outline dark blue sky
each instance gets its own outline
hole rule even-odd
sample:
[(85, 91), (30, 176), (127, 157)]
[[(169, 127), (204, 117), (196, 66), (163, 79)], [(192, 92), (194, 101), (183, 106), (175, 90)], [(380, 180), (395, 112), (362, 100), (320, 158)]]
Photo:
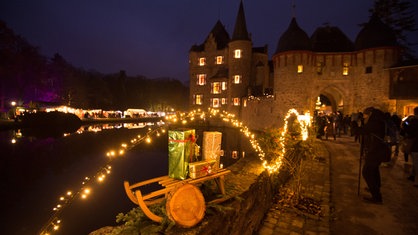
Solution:
[[(202, 43), (218, 19), (225, 25), (228, 32), (232, 34), (240, 0), (73, 0), (69, 1), (59, 0), (8, 0), (0, 2), (0, 19), (4, 20), (8, 26), (35, 46), (39, 47), (42, 54), (50, 58), (56, 53), (60, 54), (69, 62), (75, 66), (106, 73), (114, 73), (124, 69), (129, 76), (143, 75), (149, 78), (170, 77), (184, 81), (188, 80), (188, 51), (192, 45)], [(268, 45), (270, 57), (275, 51), (279, 37), (287, 28), (294, 13), (299, 25), (310, 36), (316, 28), (327, 23), (332, 26), (338, 26), (353, 42), (360, 29), (358, 24), (367, 22), (369, 18), (368, 10), (373, 4), (373, 0), (282, 0), (243, 0), (248, 30), (252, 34), (253, 46)], [(296, 8), (292, 11), (292, 2), (295, 2)], [(417, 5), (414, 12), (418, 13)], [(416, 42), (418, 37), (414, 35)]]

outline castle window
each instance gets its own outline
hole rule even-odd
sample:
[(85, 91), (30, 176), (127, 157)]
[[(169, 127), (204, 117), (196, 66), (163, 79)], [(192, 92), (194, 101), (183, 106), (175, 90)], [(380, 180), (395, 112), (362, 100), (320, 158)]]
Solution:
[(195, 95), (194, 96), (194, 103), (197, 105), (202, 105), (203, 103), (203, 95), (199, 94)]
[(197, 77), (197, 85), (205, 85), (206, 83), (206, 74), (198, 74)]
[(223, 91), (227, 90), (227, 82), (222, 82), (221, 84), (221, 88)]
[(223, 56), (216, 56), (216, 64), (223, 64), (224, 63), (224, 59)]
[(234, 98), (233, 99), (233, 105), (235, 106), (239, 106), (240, 104), (240, 98), (236, 98), (238, 97)]
[(241, 83), (241, 75), (234, 75), (233, 78), (233, 82), (234, 84), (238, 84)]
[(212, 99), (211, 100), (211, 106), (215, 108), (221, 107), (220, 106), (219, 98), (214, 98)]
[(323, 63), (322, 62), (318, 62), (316, 66), (316, 71), (318, 75), (321, 75), (323, 72)]
[(297, 71), (299, 74), (303, 72), (303, 65), (298, 65), (297, 67)]
[(346, 76), (347, 76), (349, 72), (349, 68), (348, 63), (344, 63), (343, 68), (343, 75)]
[(227, 99), (225, 98), (221, 98), (221, 101), (222, 105), (226, 105), (227, 103)]
[(206, 65), (206, 58), (204, 57), (200, 57), (199, 60), (198, 66), (199, 64), (199, 66), (203, 66)]
[(365, 73), (367, 74), (372, 73), (372, 66), (368, 66), (367, 68), (366, 66)]
[(211, 89), (212, 87), (211, 93), (214, 94), (220, 94), (221, 92), (221, 83), (219, 82), (215, 82), (211, 84)]
[(237, 49), (235, 50), (234, 51), (234, 58), (241, 58), (242, 54), (242, 50), (241, 49)]

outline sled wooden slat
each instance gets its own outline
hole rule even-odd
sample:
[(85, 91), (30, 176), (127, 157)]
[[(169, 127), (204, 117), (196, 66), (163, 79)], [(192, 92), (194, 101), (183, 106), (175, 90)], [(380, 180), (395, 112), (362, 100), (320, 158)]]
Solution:
[[(143, 181), (130, 185), (128, 181), (124, 181), (124, 188), (127, 195), (130, 200), (135, 204), (137, 204), (148, 218), (156, 222), (162, 222), (162, 218), (156, 215), (151, 211), (149, 210), (148, 205), (154, 204), (156, 200), (157, 201), (161, 201), (168, 196), (171, 192), (180, 186), (186, 184), (198, 185), (208, 180), (214, 179), (220, 192), (225, 196), (224, 180), (224, 176), (231, 171), (226, 169), (222, 169), (217, 172), (213, 174), (194, 179), (190, 178), (183, 180), (174, 179), (167, 176), (162, 176), (147, 180)], [(147, 185), (157, 183), (163, 187), (163, 188), (149, 193), (143, 196), (140, 188)]]

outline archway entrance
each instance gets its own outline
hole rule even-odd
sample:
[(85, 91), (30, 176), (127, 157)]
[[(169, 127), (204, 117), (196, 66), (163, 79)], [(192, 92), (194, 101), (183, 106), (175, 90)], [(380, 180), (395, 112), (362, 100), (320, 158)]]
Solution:
[(327, 114), (339, 112), (344, 113), (344, 106), (343, 95), (337, 88), (333, 87), (329, 87), (327, 88), (322, 90), (316, 98), (315, 109), (316, 112), (321, 112), (325, 114)]

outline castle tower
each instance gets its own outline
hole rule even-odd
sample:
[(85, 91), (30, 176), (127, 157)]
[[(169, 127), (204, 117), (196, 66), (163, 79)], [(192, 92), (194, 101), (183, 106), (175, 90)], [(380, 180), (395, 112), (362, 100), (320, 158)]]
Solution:
[(242, 0), (239, 6), (234, 29), (231, 39), (220, 21), (216, 23), (203, 44), (192, 46), (189, 53), (190, 93), (190, 107), (193, 109), (200, 109), (205, 110), (209, 107), (228, 111), (239, 116), (246, 101), (244, 98), (250, 93), (256, 91), (261, 94), (266, 89), (272, 87), (269, 80), (269, 64), (268, 59), (267, 46), (258, 48), (252, 48), (252, 42), (247, 30), (245, 15)]
[(311, 66), (312, 56), (311, 47), (311, 43), (309, 38), (305, 31), (300, 28), (295, 18), (292, 18), (287, 30), (283, 33), (279, 39), (276, 52), (273, 56), (274, 76), (274, 90), (275, 102), (274, 111), (281, 120), (288, 110), (292, 108), (296, 109), (299, 111), (307, 109), (306, 102), (309, 98), (312, 88), (306, 87), (312, 84), (311, 78), (308, 74), (310, 71), (309, 66)]
[(393, 66), (401, 60), (400, 48), (397, 42), (396, 37), (392, 29), (382, 22), (378, 16), (374, 14), (358, 34), (355, 41), (355, 51), (356, 49), (355, 59), (357, 67), (358, 80), (357, 87), (358, 93), (356, 94), (354, 102), (358, 109), (361, 109), (367, 106), (374, 106), (380, 108), (385, 111), (394, 112), (396, 109), (396, 100), (389, 100), (389, 90), (390, 86), (389, 82), (390, 78), (390, 73), (388, 69)]
[(252, 42), (249, 36), (247, 29), (245, 15), (242, 1), (241, 0), (236, 20), (233, 34), (231, 40), (228, 45), (229, 49), (228, 61), (229, 73), (229, 93), (228, 102), (230, 102), (228, 106), (228, 111), (236, 114), (240, 113), (243, 102), (243, 98), (247, 96), (251, 78), (252, 48)]

